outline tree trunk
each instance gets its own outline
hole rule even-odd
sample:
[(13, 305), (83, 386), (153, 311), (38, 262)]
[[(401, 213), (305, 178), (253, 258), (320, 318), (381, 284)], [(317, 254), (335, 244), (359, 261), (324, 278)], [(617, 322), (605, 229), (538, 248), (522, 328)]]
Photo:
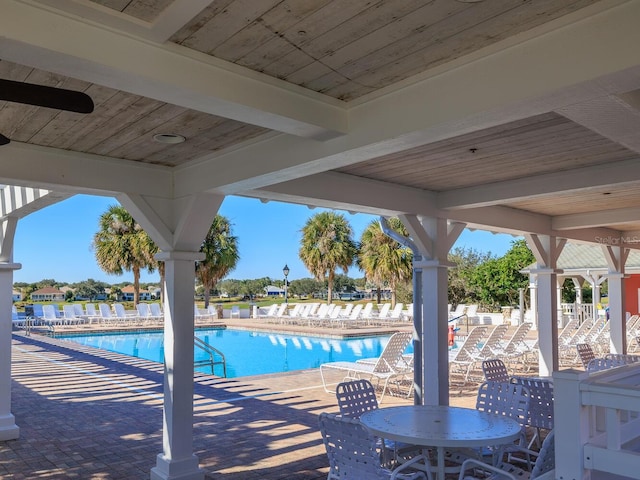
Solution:
[(331, 304), (332, 302), (332, 292), (333, 286), (334, 276), (333, 272), (329, 272), (328, 279), (327, 304)]
[(208, 309), (209, 304), (210, 300), (210, 289), (208, 284), (205, 284), (204, 287), (204, 308), (205, 310)]
[(139, 283), (140, 275), (140, 270), (137, 266), (132, 269), (133, 270), (134, 278), (134, 305), (137, 305), (139, 303), (140, 291), (140, 281)]
[(383, 303), (381, 301), (381, 289), (379, 285), (377, 288), (377, 303), (379, 304)]

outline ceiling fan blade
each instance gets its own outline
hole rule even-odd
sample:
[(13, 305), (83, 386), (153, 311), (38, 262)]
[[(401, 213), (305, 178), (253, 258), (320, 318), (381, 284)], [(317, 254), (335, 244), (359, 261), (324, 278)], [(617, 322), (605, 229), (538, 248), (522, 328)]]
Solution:
[(6, 145), (10, 143), (10, 139), (5, 136), (1, 134), (0, 135), (0, 146)]
[(14, 81), (5, 79), (0, 79), (0, 100), (27, 104), (32, 105), (80, 113), (90, 113), (94, 110), (94, 105), (90, 96), (82, 92), (59, 88)]

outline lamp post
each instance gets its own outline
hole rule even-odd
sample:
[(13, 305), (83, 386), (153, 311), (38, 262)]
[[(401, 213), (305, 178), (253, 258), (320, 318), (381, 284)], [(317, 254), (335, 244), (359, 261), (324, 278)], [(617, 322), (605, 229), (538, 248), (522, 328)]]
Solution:
[(290, 270), (286, 263), (283, 269), (283, 273), (285, 278), (284, 287), (284, 292), (285, 304), (288, 304), (287, 288), (288, 284), (287, 278), (290, 271)]

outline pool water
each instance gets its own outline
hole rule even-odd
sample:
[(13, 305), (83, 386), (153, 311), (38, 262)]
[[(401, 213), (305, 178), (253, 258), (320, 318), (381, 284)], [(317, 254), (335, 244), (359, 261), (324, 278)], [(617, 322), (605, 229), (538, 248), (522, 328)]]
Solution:
[[(314, 368), (318, 367), (323, 363), (335, 361), (355, 361), (362, 358), (375, 357), (380, 355), (390, 336), (380, 336), (339, 340), (326, 338), (229, 329), (196, 330), (197, 336), (223, 353), (227, 364), (227, 377), (231, 378)], [(164, 362), (163, 332), (136, 332), (132, 333), (73, 335), (58, 337), (77, 343), (153, 361)], [(205, 359), (206, 355), (200, 349), (195, 348), (195, 361)], [(196, 370), (206, 373), (211, 373), (211, 367), (201, 367)], [(216, 366), (215, 375), (222, 375), (222, 366)], [(407, 353), (412, 351), (410, 344)]]

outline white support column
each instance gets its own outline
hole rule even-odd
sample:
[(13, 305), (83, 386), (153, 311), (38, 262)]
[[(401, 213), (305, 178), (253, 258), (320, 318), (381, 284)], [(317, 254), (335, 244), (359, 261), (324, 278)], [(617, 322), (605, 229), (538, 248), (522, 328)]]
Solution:
[(14, 416), (11, 412), (11, 369), (12, 315), (11, 311), (12, 299), (13, 271), (22, 267), (20, 264), (8, 263), (0, 263), (0, 441), (15, 439), (19, 438), (19, 427), (16, 425)]
[(582, 405), (582, 400), (580, 390), (580, 382), (588, 378), (588, 373), (581, 371), (567, 369), (553, 373), (555, 402), (554, 409), (554, 419), (556, 468), (554, 478), (572, 480), (587, 480), (591, 478), (590, 470), (584, 470), (584, 444), (588, 442), (590, 428), (589, 423), (589, 408)]
[(563, 272), (556, 270), (557, 260), (566, 242), (566, 239), (559, 239), (551, 236), (530, 234), (525, 237), (537, 261), (539, 267), (531, 272), (537, 275), (537, 290), (539, 327), (538, 331), (539, 345), (539, 376), (549, 376), (559, 368), (558, 351), (557, 284), (557, 274)]
[(198, 459), (193, 453), (193, 442), (192, 438), (193, 424), (194, 323), (193, 294), (193, 287), (195, 275), (195, 261), (203, 259), (205, 255), (198, 252), (179, 252), (173, 251), (158, 253), (157, 258), (165, 263), (164, 317), (164, 336), (165, 370), (163, 421), (163, 453), (158, 455), (156, 465), (151, 471), (151, 480), (204, 480), (204, 471), (199, 468)]
[(418, 220), (416, 216), (405, 215), (400, 217), (414, 243), (419, 249), (423, 260), (417, 266), (421, 272), (422, 303), (421, 307), (421, 327), (422, 337), (418, 343), (422, 348), (419, 356), (421, 363), (422, 379), (421, 377), (422, 397), (418, 400), (424, 405), (449, 405), (449, 377), (447, 333), (448, 327), (447, 301), (448, 297), (448, 276), (447, 269), (453, 265), (447, 259), (448, 252), (463, 230), (465, 225), (460, 223), (447, 224), (447, 219), (425, 218)]
[(15, 422), (15, 418), (11, 412), (11, 360), (12, 338), (12, 309), (13, 271), (21, 268), (21, 264), (13, 263), (13, 242), (18, 221), (16, 217), (7, 217), (2, 220), (0, 227), (0, 441), (15, 439), (19, 438), (19, 428)]
[(162, 251), (155, 257), (165, 263), (165, 283), (163, 292), (164, 314), (164, 341), (165, 357), (163, 431), (163, 452), (157, 456), (156, 465), (151, 471), (151, 480), (203, 480), (204, 472), (198, 467), (198, 458), (193, 453), (192, 433), (193, 429), (194, 288), (195, 270), (195, 261), (204, 259), (204, 255), (198, 252), (224, 197), (216, 194), (200, 193), (177, 199), (150, 197), (129, 193), (117, 195), (118, 200), (144, 228)]
[(629, 253), (629, 249), (618, 246), (604, 246), (603, 244), (602, 249), (609, 267), (609, 272), (606, 276), (608, 283), (610, 330), (610, 347), (611, 353), (626, 353), (627, 349), (626, 328), (625, 295), (624, 278), (625, 264)]
[(557, 317), (559, 325), (558, 325), (561, 329), (564, 325), (564, 317), (563, 313), (564, 311), (562, 307), (562, 289), (565, 279), (565, 277), (558, 275), (556, 279), (557, 283), (556, 288), (556, 299)]
[(538, 311), (537, 288), (537, 279), (535, 274), (531, 273), (529, 275), (530, 305), (533, 327), (536, 331), (539, 328), (538, 323)]
[(583, 278), (581, 277), (572, 277), (572, 283), (573, 281), (576, 297), (575, 303), (578, 304), (582, 304), (583, 299), (582, 292), (582, 284)]
[(422, 341), (423, 377), (423, 405), (449, 405), (449, 381), (448, 344), (447, 340), (448, 328), (447, 302), (448, 296), (448, 275), (447, 266), (437, 261), (427, 261), (421, 263), (422, 273), (422, 327), (423, 337)]

